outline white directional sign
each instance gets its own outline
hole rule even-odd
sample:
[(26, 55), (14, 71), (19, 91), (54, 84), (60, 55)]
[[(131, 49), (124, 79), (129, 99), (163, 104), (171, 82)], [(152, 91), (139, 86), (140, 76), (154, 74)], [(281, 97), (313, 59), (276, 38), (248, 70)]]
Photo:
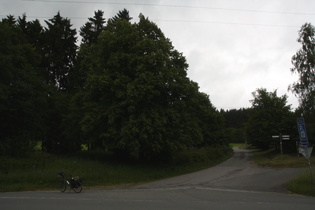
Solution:
[(307, 159), (309, 159), (310, 158), (312, 153), (313, 147), (309, 147), (305, 148), (300, 147), (299, 149), (299, 153), (300, 153)]

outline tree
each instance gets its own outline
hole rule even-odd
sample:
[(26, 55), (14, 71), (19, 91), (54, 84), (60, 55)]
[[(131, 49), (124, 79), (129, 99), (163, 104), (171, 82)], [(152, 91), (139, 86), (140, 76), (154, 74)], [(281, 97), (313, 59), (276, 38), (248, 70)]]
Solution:
[(84, 95), (82, 93), (85, 89), (85, 83), (86, 83), (88, 74), (89, 74), (87, 66), (82, 60), (85, 59), (85, 62), (89, 63), (86, 57), (90, 57), (91, 52), (92, 48), (91, 45), (96, 44), (99, 36), (104, 29), (106, 20), (103, 17), (104, 11), (99, 10), (94, 13), (94, 17), (88, 19), (89, 21), (80, 28), (80, 34), (82, 37), (82, 42), (80, 46), (80, 50), (78, 51), (76, 64), (69, 74), (68, 78), (69, 78), (68, 98), (72, 97), (69, 101), (67, 113), (63, 117), (63, 133), (64, 133), (62, 142), (64, 151), (66, 147), (69, 152), (75, 151), (80, 149), (82, 143), (87, 143), (84, 133), (81, 128), (80, 123), (83, 117), (83, 112), (82, 107), (84, 106), (83, 99)]
[(72, 26), (69, 19), (61, 17), (59, 11), (53, 18), (48, 21), (45, 21), (48, 27), (44, 30), (44, 44), (43, 48), (44, 52), (44, 67), (48, 75), (47, 79), (47, 83), (55, 86), (58, 91), (67, 91), (68, 87), (68, 76), (71, 71), (74, 67), (76, 60), (76, 53), (77, 49), (76, 42), (76, 30), (71, 28)]
[(0, 22), (8, 24), (9, 25), (14, 26), (16, 24), (16, 20), (14, 16), (10, 15), (9, 14), (6, 18), (2, 19), (2, 21)]
[(220, 113), (224, 116), (225, 122), (225, 127), (227, 131), (225, 132), (227, 136), (227, 137), (231, 143), (243, 143), (247, 142), (245, 127), (246, 127), (246, 122), (248, 121), (248, 117), (250, 114), (251, 109), (247, 109), (241, 108), (243, 109), (235, 110), (237, 109), (225, 110), (227, 111), (221, 110)]
[(47, 116), (46, 123), (47, 125), (46, 138), (43, 145), (47, 151), (52, 152), (56, 151), (60, 152), (61, 151), (65, 152), (70, 151), (69, 142), (65, 141), (65, 135), (64, 131), (66, 126), (63, 122), (69, 111), (69, 103), (71, 96), (69, 95), (70, 89), (69, 76), (75, 68), (77, 54), (76, 37), (76, 30), (73, 29), (69, 19), (62, 17), (59, 12), (52, 18), (45, 22), (48, 26), (44, 29), (43, 36), (43, 48), (42, 46), (43, 58), (42, 67), (46, 74), (46, 84), (50, 86), (48, 96), (49, 106), (47, 110)]
[(37, 19), (33, 21), (27, 21), (26, 18), (26, 14), (23, 14), (22, 17), (19, 17), (16, 25), (21, 28), (27, 38), (28, 42), (34, 46), (40, 55), (41, 53), (42, 55), (43, 41), (43, 34), (44, 30), (40, 23), (38, 19)]
[(80, 46), (80, 49), (77, 55), (77, 58), (78, 62), (77, 62), (75, 67), (69, 74), (69, 84), (70, 82), (69, 88), (70, 88), (72, 92), (80, 91), (82, 88), (82, 83), (83, 85), (86, 81), (87, 77), (87, 72), (85, 66), (81, 66), (83, 57), (90, 53), (89, 50), (91, 49), (89, 46), (96, 43), (100, 34), (104, 29), (105, 25), (105, 18), (103, 18), (104, 11), (99, 10), (95, 12), (94, 13), (94, 17), (90, 18), (88, 22), (84, 24), (85, 25), (80, 28), (80, 34), (82, 37), (82, 42)]
[(312, 137), (315, 133), (315, 120), (314, 122), (315, 114), (315, 27), (309, 23), (305, 23), (301, 28), (299, 32), (299, 37), (297, 41), (301, 44), (301, 48), (292, 58), (293, 69), (291, 67), (291, 72), (299, 74), (299, 80), (290, 86), (289, 87), (299, 98), (300, 105), (298, 110), (299, 114), (303, 112), (307, 126), (308, 136), (310, 137), (309, 141), (315, 141)]
[(103, 30), (105, 26), (104, 27), (105, 21), (106, 23), (104, 16), (103, 18), (104, 12), (100, 10), (99, 10), (95, 12), (94, 11), (94, 16), (93, 18), (89, 18), (89, 22), (85, 23), (85, 25), (80, 28), (80, 34), (82, 37), (82, 43), (90, 44), (98, 42), (97, 41), (98, 37)]
[(208, 130), (214, 129), (212, 125), (218, 120), (213, 107), (207, 95), (200, 93), (198, 85), (187, 77), (187, 70), (188, 66), (184, 57), (172, 45), (170, 41), (155, 24), (140, 14), (140, 22), (132, 24), (124, 19), (118, 19), (114, 22), (109, 23), (99, 38), (97, 45), (92, 45), (84, 56), (81, 66), (87, 69), (88, 75), (83, 94), (83, 117), (80, 123), (92, 147), (104, 148), (118, 153), (122, 153), (137, 158), (149, 160), (169, 157), (173, 152), (183, 149), (203, 145), (214, 145), (208, 138), (212, 137)]
[(293, 84), (290, 88), (299, 96), (300, 100), (300, 106), (306, 110), (315, 111), (315, 30), (314, 26), (309, 23), (305, 23), (301, 28), (299, 32), (299, 36), (298, 41), (302, 46), (300, 50), (292, 57), (292, 63), (294, 67), (290, 70), (294, 73), (299, 73), (299, 81)]
[(280, 97), (277, 96), (277, 91), (269, 92), (265, 89), (258, 89), (252, 94), (255, 99), (251, 100), (252, 106), (252, 111), (248, 122), (247, 127), (248, 142), (253, 145), (261, 149), (268, 149), (271, 144), (272, 139), (272, 135), (285, 134), (291, 134), (294, 130), (295, 121), (293, 113), (290, 110), (290, 105), (287, 105), (287, 97), (288, 96), (284, 95)]
[(129, 11), (126, 9), (122, 9), (124, 10), (119, 11), (117, 15), (112, 18), (111, 17), (111, 22), (115, 23), (117, 20), (122, 20), (127, 21), (129, 22), (132, 18), (131, 16), (130, 18)]
[(0, 136), (0, 154), (11, 155), (16, 156), (25, 154), (29, 152), (36, 141), (40, 141), (44, 131), (44, 110), (46, 106), (46, 89), (42, 82), (43, 78), (41, 77), (39, 63), (40, 57), (31, 45), (27, 41), (21, 29), (15, 25), (9, 24), (7, 20), (0, 22), (0, 112), (1, 120), (0, 125), (1, 129)]

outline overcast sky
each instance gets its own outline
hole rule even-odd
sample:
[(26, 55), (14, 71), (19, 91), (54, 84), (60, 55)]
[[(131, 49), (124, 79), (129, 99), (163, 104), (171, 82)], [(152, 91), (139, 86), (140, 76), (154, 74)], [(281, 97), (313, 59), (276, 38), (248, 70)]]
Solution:
[(208, 94), (213, 105), (219, 109), (237, 109), (251, 106), (252, 92), (259, 88), (265, 88), (270, 92), (277, 89), (278, 96), (288, 95), (288, 104), (292, 104), (293, 108), (298, 107), (298, 100), (292, 93), (287, 90), (289, 85), (297, 81), (298, 75), (291, 73), (290, 68), (292, 68), (291, 59), (301, 46), (297, 41), (299, 30), (304, 23), (308, 22), (315, 25), (315, 0), (309, 0), (19, 0), (18, 0), (0, 0), (0, 17), (3, 18), (8, 15), (21, 16), (24, 12), (29, 20), (38, 19), (42, 21), (52, 18), (59, 11), (63, 17), (69, 18), (77, 31), (86, 22), (88, 17), (92, 17), (97, 10), (103, 10), (105, 18), (111, 18), (120, 10), (127, 8), (134, 22), (138, 21), (138, 17), (141, 13), (159, 26), (163, 32), (172, 42), (175, 48), (185, 56), (189, 65), (188, 77), (199, 84), (201, 91)]

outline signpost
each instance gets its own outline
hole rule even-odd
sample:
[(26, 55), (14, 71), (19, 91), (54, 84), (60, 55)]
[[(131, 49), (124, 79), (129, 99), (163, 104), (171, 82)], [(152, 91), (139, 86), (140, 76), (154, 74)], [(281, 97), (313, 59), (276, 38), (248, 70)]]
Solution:
[(283, 150), (282, 141), (285, 140), (290, 140), (290, 136), (289, 135), (285, 135), (279, 134), (281, 135), (275, 135), (271, 137), (274, 138), (279, 138), (280, 146), (280, 152), (282, 156), (283, 154)]

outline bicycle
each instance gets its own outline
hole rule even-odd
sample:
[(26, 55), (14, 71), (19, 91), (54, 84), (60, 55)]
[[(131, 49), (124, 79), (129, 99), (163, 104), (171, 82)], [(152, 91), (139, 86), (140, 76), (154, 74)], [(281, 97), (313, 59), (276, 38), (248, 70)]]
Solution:
[(71, 179), (66, 179), (66, 174), (64, 172), (60, 172), (56, 174), (59, 176), (60, 180), (59, 181), (59, 189), (61, 192), (65, 192), (68, 185), (70, 187), (69, 192), (72, 189), (74, 192), (79, 193), (82, 191), (82, 183), (81, 179), (77, 176), (72, 177), (70, 174)]

